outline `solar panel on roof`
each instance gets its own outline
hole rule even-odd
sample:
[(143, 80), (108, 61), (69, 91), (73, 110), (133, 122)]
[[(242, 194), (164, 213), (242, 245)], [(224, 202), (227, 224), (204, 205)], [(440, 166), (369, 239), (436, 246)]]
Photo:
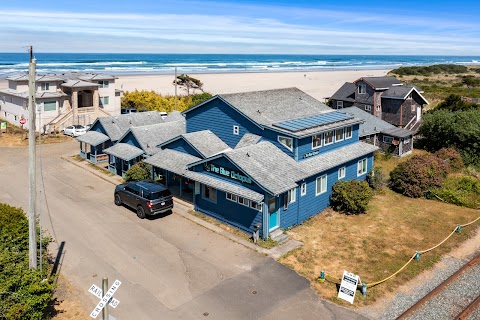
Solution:
[(313, 116), (297, 119), (284, 121), (282, 122), (273, 124), (274, 126), (294, 132), (311, 128), (325, 125), (354, 118), (350, 115), (349, 115), (335, 111), (331, 112)]

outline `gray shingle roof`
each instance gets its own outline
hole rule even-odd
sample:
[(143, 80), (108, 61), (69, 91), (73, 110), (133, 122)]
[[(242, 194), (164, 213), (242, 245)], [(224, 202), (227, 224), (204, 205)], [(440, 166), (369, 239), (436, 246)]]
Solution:
[(109, 140), (108, 136), (96, 131), (87, 131), (86, 133), (78, 137), (77, 138), (78, 141), (86, 143), (92, 145), (92, 146), (96, 146), (104, 142)]
[(240, 140), (235, 147), (235, 149), (237, 149), (255, 144), (259, 142), (262, 138), (263, 137), (254, 134), (248, 133), (246, 133)]
[(118, 143), (104, 150), (104, 152), (124, 160), (127, 161), (131, 160), (135, 158), (144, 154), (143, 150), (129, 144), (123, 143)]
[(388, 76), (384, 76), (382, 77), (363, 77), (355, 81), (355, 83), (361, 80), (365, 81), (366, 82), (374, 88), (376, 89), (387, 88), (391, 87), (393, 85), (400, 85), (403, 83), (394, 77)]
[(79, 80), (68, 80), (64, 83), (60, 85), (63, 87), (82, 87), (80, 88), (87, 87), (99, 87), (100, 85), (101, 84), (95, 83)]
[[(177, 121), (164, 123), (160, 123), (143, 126), (129, 128), (133, 134), (140, 145), (147, 155), (151, 155), (155, 153), (159, 150), (156, 146), (185, 132), (185, 123), (183, 118), (183, 121)], [(125, 132), (124, 136), (128, 135)]]
[(382, 93), (382, 98), (390, 98), (401, 99), (405, 99), (410, 92), (412, 91), (413, 87), (411, 86), (394, 86)]
[(383, 130), (388, 130), (396, 127), (389, 123), (369, 113), (362, 110), (357, 107), (353, 106), (348, 108), (338, 109), (339, 112), (351, 114), (358, 118), (365, 120), (365, 123), (360, 124), (359, 131), (359, 136), (361, 137), (369, 135), (375, 134)]
[(98, 74), (89, 73), (85, 74), (82, 74), (78, 76), (78, 80), (79, 79), (87, 81), (110, 80), (113, 80), (118, 78), (116, 77), (111, 75), (105, 74)]
[(149, 112), (144, 112), (118, 115), (105, 117), (101, 117), (97, 119), (105, 130), (110, 139), (114, 142), (121, 138), (126, 131), (131, 127), (134, 127), (159, 123), (165, 123), (160, 113), (156, 111), (151, 111)]
[[(61, 92), (48, 92), (50, 91), (42, 92), (38, 92), (37, 90), (36, 95), (36, 99), (37, 99), (57, 98), (67, 96), (65, 93)], [(7, 94), (18, 97), (22, 98), (27, 99), (29, 95), (27, 91), (23, 92), (19, 92), (15, 90), (7, 88), (8, 89), (0, 89), (0, 93)]]
[(298, 176), (303, 175), (303, 171), (300, 170), (297, 162), (271, 143), (266, 141), (239, 149), (233, 149), (232, 151), (225, 153), (225, 157), (229, 159), (239, 167), (242, 171), (255, 180), (259, 184), (274, 194), (279, 194), (293, 188), (298, 187), (296, 183)]
[[(47, 82), (51, 81), (52, 82), (59, 81), (63, 81), (63, 78), (60, 77), (56, 75), (37, 75), (36, 78), (36, 82)], [(19, 75), (6, 77), (6, 80), (17, 81), (26, 81), (30, 80), (28, 74), (21, 74), (23, 75)]]
[(161, 168), (180, 175), (185, 176), (187, 169), (187, 165), (200, 160), (201, 159), (192, 155), (181, 152), (175, 150), (167, 149), (163, 149), (165, 150), (160, 150), (152, 156), (143, 161), (147, 163), (159, 168)]
[(270, 126), (274, 123), (292, 119), (316, 115), (322, 112), (330, 110), (326, 105), (305, 93), (297, 88), (288, 88), (284, 89), (280, 89), (229, 94), (221, 94), (219, 96), (255, 122), (265, 126)]
[(355, 95), (356, 85), (353, 83), (347, 82), (331, 96), (330, 99), (345, 101), (354, 102), (355, 100)]
[(315, 157), (299, 162), (299, 166), (301, 169), (303, 175), (298, 175), (295, 180), (297, 181), (317, 174), (357, 158), (371, 153), (379, 149), (377, 146), (361, 142), (357, 142), (357, 143), (345, 146)]
[(393, 128), (384, 130), (381, 132), (395, 137), (399, 137), (403, 138), (412, 136), (414, 132), (410, 130), (405, 129), (396, 127)]
[(183, 116), (181, 112), (177, 111), (173, 111), (168, 114), (168, 116), (163, 120), (166, 122), (181, 121), (179, 120), (185, 121), (185, 117)]
[(206, 158), (210, 157), (219, 153), (227, 151), (231, 149), (228, 145), (212, 132), (208, 130), (201, 131), (184, 134), (182, 136), (189, 144), (197, 150), (200, 154)]

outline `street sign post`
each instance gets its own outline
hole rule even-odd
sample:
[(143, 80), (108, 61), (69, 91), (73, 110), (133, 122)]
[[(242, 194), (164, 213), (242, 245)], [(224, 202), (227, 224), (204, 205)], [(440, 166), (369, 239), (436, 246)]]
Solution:
[(344, 271), (343, 275), (338, 294), (338, 298), (340, 298), (349, 302), (353, 305), (354, 299), (354, 298), (359, 280), (359, 276), (348, 272)]
[[(102, 310), (104, 308), (108, 305), (110, 300), (112, 299), (114, 294), (121, 284), (121, 281), (117, 280), (115, 280), (113, 284), (110, 288), (103, 296), (97, 305), (93, 310), (89, 316), (95, 319)], [(103, 294), (103, 289), (102, 292)]]

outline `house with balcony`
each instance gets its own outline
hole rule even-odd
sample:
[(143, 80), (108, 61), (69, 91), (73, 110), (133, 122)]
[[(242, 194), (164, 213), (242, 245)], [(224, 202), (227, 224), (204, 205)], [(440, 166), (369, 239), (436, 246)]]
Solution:
[[(120, 100), (122, 92), (114, 87), (116, 77), (109, 75), (74, 73), (36, 76), (36, 128), (38, 132), (46, 133), (62, 131), (65, 127), (75, 124), (85, 125), (92, 123), (98, 116), (120, 115)], [(21, 118), (25, 118), (27, 127), (29, 119), (28, 104), (28, 74), (7, 77), (8, 88), (0, 90), (0, 117), (18, 126)]]
[(379, 118), (395, 126), (403, 128), (417, 130), (421, 122), (422, 112), (423, 106), (430, 104), (422, 95), (423, 92), (418, 87), (405, 85), (394, 77), (385, 76), (383, 77), (363, 77), (356, 80), (353, 83), (347, 82), (332, 95), (329, 99), (332, 109), (340, 109), (354, 106)]
[(377, 146), (359, 141), (359, 127), (365, 121), (353, 115), (333, 110), (324, 104), (296, 88), (282, 89), (217, 95), (206, 101), (183, 112), (186, 123), (186, 133), (178, 137), (159, 145), (160, 150), (144, 161), (152, 165), (154, 178), (161, 177), (160, 181), (168, 186), (190, 191), (189, 195), (195, 209), (249, 233), (259, 227), (264, 238), (274, 238), (281, 234), (281, 230), (300, 223), (324, 210), (329, 204), (332, 187), (337, 180), (364, 179), (373, 166), (373, 154)]

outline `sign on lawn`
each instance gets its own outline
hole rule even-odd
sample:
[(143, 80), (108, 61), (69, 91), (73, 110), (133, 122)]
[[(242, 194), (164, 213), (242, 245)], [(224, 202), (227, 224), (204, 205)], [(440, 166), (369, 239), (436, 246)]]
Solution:
[(348, 272), (344, 271), (342, 279), (339, 290), (338, 297), (349, 302), (353, 304), (356, 291), (359, 280), (359, 276)]
[[(117, 280), (115, 280), (113, 284), (110, 288), (101, 299), (100, 301), (91, 313), (90, 316), (95, 319), (102, 310), (113, 297), (113, 295), (121, 284), (121, 281)], [(92, 287), (88, 290), (92, 289), (93, 291)]]

